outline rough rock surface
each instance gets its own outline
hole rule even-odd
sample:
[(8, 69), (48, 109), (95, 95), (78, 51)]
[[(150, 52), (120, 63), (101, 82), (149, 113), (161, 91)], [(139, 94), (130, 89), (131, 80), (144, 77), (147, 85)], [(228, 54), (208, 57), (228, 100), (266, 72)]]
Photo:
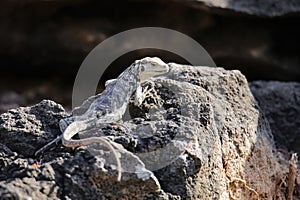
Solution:
[[(57, 125), (58, 120), (66, 115), (61, 106), (49, 100), (45, 100), (33, 107), (19, 108), (0, 115), (0, 136), (1, 140), (0, 175), (0, 196), (7, 198), (25, 199), (29, 197), (36, 199), (96, 199), (113, 199), (117, 198), (126, 199), (233, 199), (271, 199), (275, 195), (285, 200), (285, 185), (279, 187), (280, 180), (287, 175), (289, 164), (279, 161), (269, 126), (265, 119), (260, 112), (258, 106), (251, 93), (246, 78), (238, 71), (227, 71), (221, 68), (196, 67), (171, 64), (171, 71), (164, 77), (159, 77), (145, 83), (149, 88), (154, 87), (156, 92), (152, 93), (139, 108), (130, 103), (128, 119), (125, 123), (131, 133), (127, 133), (112, 124), (97, 130), (90, 130), (78, 135), (83, 138), (90, 134), (109, 138), (116, 143), (123, 170), (121, 183), (116, 181), (116, 169), (114, 159), (110, 158), (111, 153), (105, 149), (92, 146), (72, 149), (59, 146), (50, 150), (37, 159), (33, 159), (33, 152), (43, 144), (55, 137), (59, 131)], [(125, 162), (133, 158), (134, 164)], [(299, 190), (295, 190), (295, 195), (299, 195)]]
[(300, 153), (300, 90), (300, 84), (295, 82), (261, 81), (250, 82), (250, 87), (253, 94), (257, 100), (260, 106), (264, 112), (270, 124), (274, 137), (276, 144), (279, 148), (283, 148)]
[(280, 16), (293, 13), (300, 12), (300, 2), (297, 0), (286, 1), (278, 0), (259, 0), (261, 1), (255, 0), (194, 0), (190, 1), (187, 1), (194, 6), (200, 7), (202, 3), (206, 6), (211, 8), (226, 9), (232, 10), (236, 12), (246, 13), (249, 14), (253, 15), (270, 16), (268, 17)]
[(41, 146), (50, 139), (54, 139), (54, 138), (61, 133), (58, 129), (58, 123), (61, 118), (67, 116), (64, 111), (63, 107), (51, 101), (44, 100), (38, 104), (31, 107), (21, 107), (16, 109), (12, 109), (5, 113), (1, 115), (0, 120), (0, 137), (1, 143), (8, 146), (12, 150), (24, 156), (29, 156), (33, 155), (37, 147)]

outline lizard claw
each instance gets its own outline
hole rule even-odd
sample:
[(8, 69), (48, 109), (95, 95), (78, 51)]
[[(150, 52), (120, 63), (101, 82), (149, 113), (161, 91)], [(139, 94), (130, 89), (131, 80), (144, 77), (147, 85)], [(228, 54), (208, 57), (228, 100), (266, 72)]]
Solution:
[(153, 84), (152, 82), (151, 87), (149, 90), (149, 85), (147, 85), (144, 89), (143, 87), (142, 94), (143, 101), (147, 98), (151, 98), (154, 102), (155, 104), (159, 104), (160, 98), (155, 89)]
[(154, 86), (152, 84), (150, 88), (149, 89), (149, 85), (148, 85), (143, 88), (141, 87), (136, 90), (135, 98), (134, 103), (136, 106), (140, 106), (146, 98), (151, 98), (154, 102), (157, 105), (160, 98), (155, 90)]

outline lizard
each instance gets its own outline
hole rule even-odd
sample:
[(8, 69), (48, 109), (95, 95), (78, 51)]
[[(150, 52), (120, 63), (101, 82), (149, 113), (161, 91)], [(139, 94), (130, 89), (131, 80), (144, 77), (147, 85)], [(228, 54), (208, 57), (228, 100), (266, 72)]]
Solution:
[(164, 74), (169, 71), (169, 65), (164, 62), (158, 57), (148, 57), (138, 60), (133, 63), (115, 79), (109, 80), (106, 88), (101, 94), (96, 96), (92, 103), (89, 99), (82, 104), (90, 104), (85, 112), (81, 115), (77, 116), (73, 116), (60, 120), (59, 125), (63, 134), (40, 149), (35, 154), (36, 156), (53, 144), (61, 140), (63, 145), (67, 147), (72, 147), (85, 146), (94, 143), (100, 143), (108, 148), (113, 154), (117, 162), (118, 174), (118, 181), (121, 181), (121, 166), (120, 161), (113, 146), (111, 145), (110, 141), (103, 137), (93, 137), (75, 140), (71, 138), (81, 131), (100, 126), (103, 124), (115, 123), (121, 119), (125, 112), (130, 98), (134, 94), (134, 100), (135, 104), (140, 105), (146, 97), (149, 91), (143, 91), (141, 84), (152, 77)]

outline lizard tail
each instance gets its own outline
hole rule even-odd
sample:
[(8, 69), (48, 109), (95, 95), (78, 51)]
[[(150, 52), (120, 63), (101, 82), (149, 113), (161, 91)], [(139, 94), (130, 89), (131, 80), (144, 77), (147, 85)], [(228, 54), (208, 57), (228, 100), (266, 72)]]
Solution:
[(121, 179), (121, 163), (119, 158), (115, 149), (111, 144), (109, 140), (103, 137), (93, 137), (76, 140), (71, 139), (73, 136), (79, 132), (87, 129), (89, 125), (84, 121), (75, 121), (68, 126), (64, 132), (62, 138), (62, 144), (67, 147), (73, 147), (86, 146), (90, 144), (97, 143), (101, 144), (108, 148), (112, 153), (116, 161), (117, 165), (118, 176), (117, 180), (120, 181)]

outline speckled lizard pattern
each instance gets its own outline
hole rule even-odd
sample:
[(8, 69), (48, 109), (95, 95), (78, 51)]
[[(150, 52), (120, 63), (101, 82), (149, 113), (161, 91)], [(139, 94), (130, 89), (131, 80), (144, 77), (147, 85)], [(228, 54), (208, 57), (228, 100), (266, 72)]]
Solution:
[[(106, 123), (114, 123), (122, 119), (129, 101), (129, 100), (135, 91), (135, 103), (139, 105), (142, 103), (149, 91), (142, 91), (141, 83), (152, 77), (167, 73), (169, 70), (169, 66), (160, 59), (156, 57), (148, 57), (135, 61), (132, 65), (119, 75), (117, 79), (111, 80), (104, 91), (94, 99), (85, 113), (79, 116), (73, 116), (60, 120), (60, 128), (63, 134), (54, 141), (56, 142), (61, 139), (64, 146), (69, 147), (75, 147), (88, 145), (94, 143), (100, 143), (110, 149), (117, 162), (118, 174), (118, 180), (121, 181), (121, 164), (114, 148), (109, 140), (103, 137), (93, 137), (77, 140), (71, 139), (74, 135), (81, 131), (100, 126)], [(37, 151), (37, 155), (47, 147), (46, 146)], [(49, 145), (55, 143), (53, 141), (48, 144)]]

